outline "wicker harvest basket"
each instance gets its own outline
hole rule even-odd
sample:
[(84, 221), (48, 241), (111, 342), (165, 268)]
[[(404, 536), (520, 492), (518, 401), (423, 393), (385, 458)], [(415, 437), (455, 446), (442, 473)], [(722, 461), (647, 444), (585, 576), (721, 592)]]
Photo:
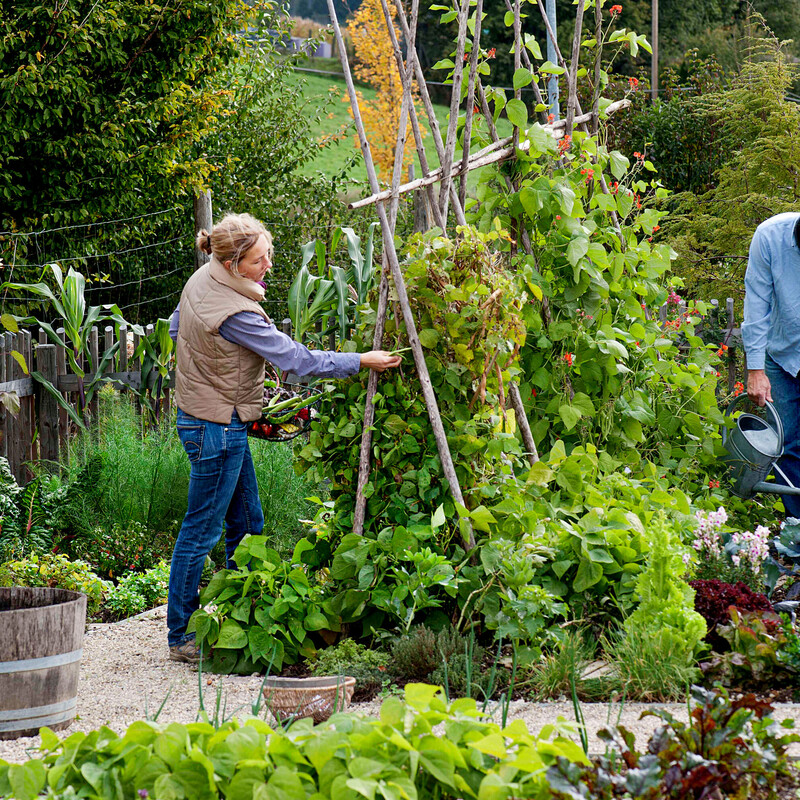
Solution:
[(340, 712), (347, 709), (352, 698), (356, 681), (354, 677), (338, 676), (329, 677), (299, 678), (266, 678), (263, 690), (266, 705), (277, 719), (284, 720), (311, 717), (318, 723), (326, 720), (335, 712)]

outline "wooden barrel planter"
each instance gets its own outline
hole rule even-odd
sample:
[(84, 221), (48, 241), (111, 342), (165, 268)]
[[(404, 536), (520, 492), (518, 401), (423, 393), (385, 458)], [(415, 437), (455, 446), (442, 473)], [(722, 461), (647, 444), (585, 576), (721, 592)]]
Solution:
[(61, 589), (12, 587), (0, 589), (0, 740), (36, 735), (43, 726), (59, 731), (68, 726), (76, 715), (78, 681), (86, 612), (86, 596), (80, 593)]

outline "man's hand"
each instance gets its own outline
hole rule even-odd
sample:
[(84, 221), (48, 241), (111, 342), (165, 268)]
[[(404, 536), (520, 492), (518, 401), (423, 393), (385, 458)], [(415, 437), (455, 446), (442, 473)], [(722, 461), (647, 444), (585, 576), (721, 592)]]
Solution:
[(771, 388), (770, 382), (764, 370), (748, 370), (747, 392), (750, 399), (759, 406), (763, 407), (767, 401), (772, 403)]
[(360, 363), (362, 368), (369, 368), (378, 372), (382, 372), (389, 368), (399, 367), (402, 360), (400, 356), (391, 354), (390, 352), (381, 350), (377, 351), (371, 351), (361, 354)]

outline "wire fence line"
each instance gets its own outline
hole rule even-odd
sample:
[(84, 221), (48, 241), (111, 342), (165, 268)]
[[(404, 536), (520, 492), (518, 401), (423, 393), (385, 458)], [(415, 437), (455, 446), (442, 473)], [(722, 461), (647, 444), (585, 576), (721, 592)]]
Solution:
[[(130, 322), (147, 322), (171, 316), (185, 283), (194, 271), (195, 237), (193, 214), (184, 207), (176, 206), (144, 214), (30, 231), (0, 231), (0, 263), (4, 280), (13, 283), (51, 282), (52, 278), (45, 273), (51, 263), (78, 269), (87, 279), (85, 294), (92, 305), (118, 305)], [(289, 219), (271, 219), (263, 222), (275, 237), (275, 275), (267, 277), (267, 296), (264, 302), (273, 318), (285, 318), (288, 313), (288, 292), (300, 263), (300, 244), (313, 237), (328, 241), (331, 231), (326, 225), (301, 225)], [(43, 309), (46, 302), (32, 294), (7, 289), (0, 293), (0, 312), (28, 316)], [(346, 251), (340, 247), (339, 256), (346, 260)]]

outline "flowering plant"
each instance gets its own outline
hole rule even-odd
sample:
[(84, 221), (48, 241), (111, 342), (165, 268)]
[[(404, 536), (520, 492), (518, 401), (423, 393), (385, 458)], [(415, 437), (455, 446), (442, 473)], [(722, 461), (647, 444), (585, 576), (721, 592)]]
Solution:
[(695, 574), (696, 579), (709, 579), (716, 578), (732, 583), (740, 581), (755, 589), (760, 589), (762, 584), (761, 574), (763, 565), (769, 555), (768, 543), (770, 536), (769, 528), (759, 525), (752, 531), (736, 531), (724, 530), (729, 516), (721, 505), (717, 511), (706, 512), (700, 511), (696, 512), (697, 522), (692, 546), (699, 556)]

